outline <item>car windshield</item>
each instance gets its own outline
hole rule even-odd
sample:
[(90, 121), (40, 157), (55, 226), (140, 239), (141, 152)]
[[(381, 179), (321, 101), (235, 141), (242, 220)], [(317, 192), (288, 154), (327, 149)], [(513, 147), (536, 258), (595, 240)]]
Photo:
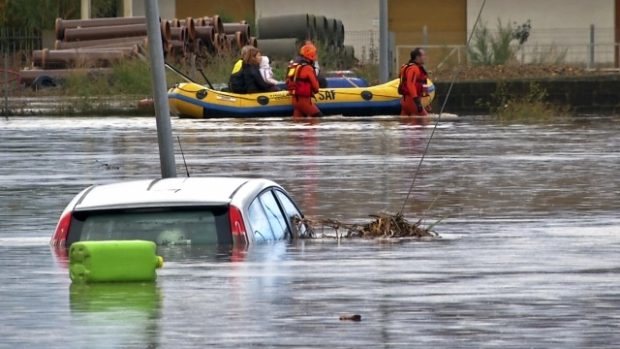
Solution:
[(228, 220), (227, 207), (192, 207), (190, 208), (169, 208), (135, 209), (78, 212), (74, 214), (68, 237), (68, 244), (78, 241), (107, 240), (132, 240), (136, 239), (153, 241), (160, 245), (178, 245), (231, 244), (230, 230)]

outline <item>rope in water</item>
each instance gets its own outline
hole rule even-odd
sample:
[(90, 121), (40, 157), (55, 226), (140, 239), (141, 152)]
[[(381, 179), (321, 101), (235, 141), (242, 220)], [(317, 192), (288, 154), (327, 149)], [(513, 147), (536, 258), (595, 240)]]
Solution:
[[(419, 161), (417, 166), (410, 186), (405, 199), (399, 212), (401, 214), (402, 214), (407, 203), (408, 202), (414, 187), (415, 182), (417, 178), (421, 168), (421, 166), (429, 149), (432, 140), (439, 123), (444, 110), (456, 79), (458, 76), (462, 68), (461, 64), (453, 73), (449, 87), (440, 109), (439, 114), (425, 147), (425, 149)], [(477, 26), (480, 20), (483, 9), (487, 1), (485, 0), (482, 3), (474, 25), (466, 43), (466, 49), (468, 49), (471, 41), (476, 31)]]

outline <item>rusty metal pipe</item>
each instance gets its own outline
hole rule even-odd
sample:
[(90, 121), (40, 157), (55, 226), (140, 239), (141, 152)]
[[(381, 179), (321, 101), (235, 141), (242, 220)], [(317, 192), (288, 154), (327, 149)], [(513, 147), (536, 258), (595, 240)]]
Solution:
[(170, 22), (165, 20), (166, 21), (161, 21), (161, 25), (160, 23), (161, 29), (162, 39), (164, 43), (169, 41), (172, 40), (171, 33), (171, 27)]
[(57, 40), (56, 39), (54, 47), (56, 50), (63, 49), (79, 48), (94, 47), (105, 47), (124, 46), (136, 44), (143, 44), (147, 38), (144, 36), (136, 36), (134, 37), (126, 37), (109, 39), (95, 40), (89, 40), (68, 42)]
[(186, 41), (176, 40), (173, 39), (171, 42), (171, 48), (172, 46), (171, 52), (176, 56), (187, 57), (188, 51), (188, 44)]
[(250, 37), (247, 44), (258, 48), (258, 42), (257, 38), (252, 36), (253, 37)]
[(199, 26), (195, 28), (197, 36), (200, 39), (208, 46), (215, 46), (215, 34), (214, 27), (212, 26)]
[(113, 63), (129, 57), (137, 52), (137, 47), (131, 47), (129, 48), (88, 48), (82, 49), (50, 50), (46, 49), (40, 50), (34, 50), (32, 54), (33, 65), (44, 68), (64, 68), (77, 65), (90, 66), (107, 66)]
[(187, 27), (183, 26), (179, 26), (181, 27), (172, 27), (170, 28), (171, 32), (171, 37), (173, 41), (178, 40), (178, 41), (182, 41), (184, 42), (188, 40), (188, 32)]
[(196, 38), (196, 39), (190, 42), (189, 47), (190, 52), (198, 54), (201, 54), (201, 48), (206, 47), (206, 46), (200, 38)]
[(115, 17), (113, 18), (98, 18), (81, 20), (83, 19), (67, 19), (57, 18), (55, 22), (55, 32), (57, 40), (64, 40), (64, 31), (67, 29), (80, 27), (82, 28), (108, 26), (126, 25), (135, 24), (146, 24), (146, 17), (129, 17), (119, 18)]
[[(129, 25), (105, 26), (98, 27), (76, 28), (66, 29), (64, 36), (66, 41), (71, 41), (94, 40), (141, 36), (146, 36), (146, 24), (133, 24)], [(167, 41), (171, 40), (170, 25), (167, 21), (162, 21), (161, 25), (162, 37)]]
[(202, 18), (203, 20), (204, 25), (209, 26), (213, 26), (216, 33), (224, 33), (224, 29), (222, 21), (219, 15), (215, 15), (211, 17), (206, 16)]
[(225, 52), (234, 52), (239, 49), (236, 42), (236, 38), (235, 34), (223, 34), (223, 35), (225, 39)]
[(132, 24), (130, 25), (107, 26), (103, 27), (75, 28), (67, 29), (65, 31), (65, 41), (90, 40), (94, 40), (115, 38), (137, 36), (146, 36), (146, 24)]
[(185, 26), (187, 29), (187, 36), (189, 41), (193, 41), (197, 38), (196, 33), (196, 29), (195, 31), (196, 24), (193, 18), (191, 17), (187, 17), (186, 19), (182, 20), (179, 21), (180, 26)]
[(237, 32), (233, 34), (225, 34), (227, 38), (231, 38), (236, 46), (240, 48), (246, 45), (248, 40), (244, 33), (240, 32)]
[(223, 27), (225, 35), (226, 34), (234, 34), (237, 32), (242, 32), (246, 38), (249, 38), (251, 35), (250, 25), (243, 23), (223, 23)]
[(230, 50), (228, 44), (228, 40), (226, 39), (226, 35), (222, 33), (217, 33), (214, 35), (215, 37), (216, 46), (215, 46), (217, 53), (222, 53), (229, 52)]
[(235, 34), (225, 34), (230, 44), (231, 49), (232, 51), (236, 51), (243, 47), (246, 43), (248, 41), (246, 40), (244, 34), (240, 32), (236, 32)]

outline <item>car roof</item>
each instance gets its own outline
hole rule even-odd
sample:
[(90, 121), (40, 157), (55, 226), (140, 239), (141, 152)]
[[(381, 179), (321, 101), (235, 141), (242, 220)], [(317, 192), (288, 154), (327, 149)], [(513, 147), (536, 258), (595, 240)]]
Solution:
[(260, 178), (218, 177), (180, 177), (174, 178), (147, 180), (129, 181), (103, 185), (95, 185), (86, 190), (73, 209), (77, 211), (101, 209), (152, 207), (187, 206), (206, 206), (227, 205), (240, 188), (244, 186), (244, 193), (256, 193), (270, 186), (278, 186), (274, 182)]

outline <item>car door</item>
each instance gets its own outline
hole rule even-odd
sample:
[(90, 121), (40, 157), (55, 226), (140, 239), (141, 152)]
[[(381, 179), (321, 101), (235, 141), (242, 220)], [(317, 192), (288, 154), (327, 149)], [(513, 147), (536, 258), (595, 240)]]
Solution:
[(272, 240), (280, 240), (290, 236), (290, 232), (286, 218), (272, 190), (270, 189), (263, 192), (256, 197), (250, 205), (248, 211), (248, 216), (254, 237), (254, 240), (258, 242)]
[(294, 237), (305, 236), (307, 235), (307, 229), (305, 224), (296, 224), (294, 220), (295, 217), (299, 218), (303, 218), (303, 215), (291, 198), (287, 194), (280, 190), (276, 189), (273, 192), (277, 198), (285, 214), (285, 216), (290, 228), (293, 230), (297, 230), (293, 235)]
[(262, 193), (259, 197), (266, 215), (269, 223), (271, 227), (275, 240), (279, 240), (287, 238), (290, 234), (286, 218), (279, 205), (277, 200), (272, 190), (269, 190)]
[(257, 242), (268, 241), (274, 239), (274, 235), (270, 225), (269, 221), (259, 197), (256, 197), (250, 205), (248, 209), (248, 217), (250, 222), (251, 232), (248, 232), (248, 234), (253, 234), (253, 240)]

